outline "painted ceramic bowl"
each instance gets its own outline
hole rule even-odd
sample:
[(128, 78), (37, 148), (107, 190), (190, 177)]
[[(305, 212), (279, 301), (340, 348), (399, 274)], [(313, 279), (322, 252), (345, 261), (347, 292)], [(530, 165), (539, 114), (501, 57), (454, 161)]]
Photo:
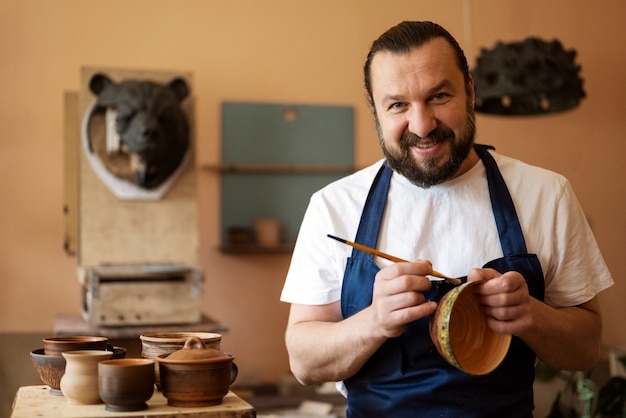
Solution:
[(87, 350), (106, 350), (108, 341), (108, 337), (98, 336), (66, 336), (62, 337), (51, 337), (43, 339), (44, 354), (61, 356), (61, 353), (66, 351)]
[(98, 363), (98, 383), (100, 397), (105, 404), (105, 410), (116, 412), (144, 410), (148, 408), (147, 401), (152, 397), (154, 390), (154, 365), (155, 361), (150, 359), (129, 358), (127, 359), (115, 359), (102, 361)]
[(60, 388), (60, 381), (65, 371), (66, 362), (64, 357), (61, 355), (45, 355), (43, 347), (30, 352), (31, 361), (42, 382), (50, 387), (50, 393), (56, 395), (62, 395)]
[(233, 363), (234, 356), (215, 349), (205, 347), (203, 342), (197, 336), (188, 340), (182, 349), (171, 354), (166, 354), (157, 356), (160, 372), (162, 393), (167, 399), (169, 405), (180, 407), (201, 407), (221, 404), (228, 391), (231, 384), (235, 381), (238, 371), (237, 366)]
[(473, 375), (482, 375), (490, 373), (502, 362), (509, 348), (511, 340), (511, 335), (498, 333), (488, 328), (486, 315), (482, 311), (478, 297), (474, 292), (473, 287), (484, 282), (478, 281), (466, 283), (454, 288), (444, 295), (430, 321), (430, 336), (440, 354), (451, 364), (463, 372)]

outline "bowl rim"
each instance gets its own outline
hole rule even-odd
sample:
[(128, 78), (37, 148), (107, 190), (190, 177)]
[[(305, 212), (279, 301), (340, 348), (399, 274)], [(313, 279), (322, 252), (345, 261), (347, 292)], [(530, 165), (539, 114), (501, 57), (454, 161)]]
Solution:
[(143, 358), (136, 358), (128, 357), (130, 358), (111, 359), (103, 360), (98, 363), (108, 366), (117, 367), (142, 367), (155, 364), (155, 362), (153, 359)]
[(43, 339), (44, 344), (49, 343), (53, 343), (53, 344), (57, 343), (60, 345), (64, 343), (91, 342), (108, 342), (109, 338), (104, 336), (96, 336), (80, 335), (75, 336), (61, 336), (47, 337)]
[(173, 364), (177, 364), (181, 365), (185, 364), (196, 365), (216, 363), (220, 363), (225, 362), (234, 361), (235, 357), (232, 353), (222, 353), (223, 355), (217, 357), (213, 357), (197, 359), (168, 359), (171, 353), (156, 355), (155, 359), (160, 363)]
[(185, 343), (190, 338), (197, 337), (204, 341), (217, 341), (222, 339), (222, 334), (209, 332), (197, 331), (167, 331), (163, 332), (144, 333), (139, 336), (142, 341), (155, 342)]

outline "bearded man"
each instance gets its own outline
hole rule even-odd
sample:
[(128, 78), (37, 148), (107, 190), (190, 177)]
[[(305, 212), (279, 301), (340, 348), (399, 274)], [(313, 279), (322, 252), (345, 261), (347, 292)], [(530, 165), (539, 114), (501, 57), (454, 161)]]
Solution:
[[(595, 364), (600, 355), (601, 317), (597, 294), (614, 283), (569, 182), (561, 175), (498, 154), (475, 143), (474, 90), (465, 55), (451, 34), (433, 22), (403, 22), (384, 33), (373, 43), (364, 67), (365, 85), (385, 158), (314, 193), (303, 220), (280, 300), (292, 303), (285, 337), (292, 371), (302, 384), (336, 381), (348, 400), (347, 417), (532, 417), (534, 367), (537, 358), (558, 369), (587, 370)], [(513, 336), (507, 354), (496, 369), (485, 375), (471, 375), (454, 366), (439, 353), (429, 335), (429, 321), (448, 286), (432, 280), (433, 266), (447, 275), (482, 282), (474, 287), (488, 329)], [(326, 238), (329, 233), (413, 262), (395, 263)]]

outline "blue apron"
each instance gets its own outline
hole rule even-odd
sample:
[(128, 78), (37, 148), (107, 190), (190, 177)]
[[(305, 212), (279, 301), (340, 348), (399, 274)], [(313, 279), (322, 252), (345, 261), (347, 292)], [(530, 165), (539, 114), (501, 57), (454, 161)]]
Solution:
[[(407, 418), (420, 417), (525, 417), (532, 417), (535, 355), (521, 339), (513, 337), (509, 352), (499, 367), (487, 376), (473, 376), (463, 373), (445, 361), (437, 351), (429, 335), (429, 316), (406, 325), (404, 333), (400, 337), (388, 339), (355, 375), (344, 382), (348, 391), (348, 407), (347, 414), (348, 418), (373, 417)], [(476, 150), (485, 167), (492, 206), (504, 257), (489, 262), (483, 266), (500, 272), (517, 271), (524, 276), (531, 295), (542, 302), (544, 295), (544, 279), (540, 263), (535, 254), (528, 254), (524, 238), (511, 197), (495, 161), (484, 145), (475, 145)], [(341, 301), (342, 315), (346, 318), (371, 305), (374, 279), (379, 269), (371, 255), (353, 248), (344, 273)], [(355, 240), (361, 244), (376, 248), (392, 171), (387, 165), (383, 165), (374, 180), (365, 204)], [(425, 297), (430, 300), (439, 300), (451, 287), (444, 282), (436, 281)]]

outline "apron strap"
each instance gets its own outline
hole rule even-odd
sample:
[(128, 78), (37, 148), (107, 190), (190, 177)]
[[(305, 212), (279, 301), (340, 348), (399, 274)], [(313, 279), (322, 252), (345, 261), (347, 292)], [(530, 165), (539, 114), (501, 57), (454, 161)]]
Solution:
[[(376, 248), (378, 240), (380, 228), (386, 204), (390, 181), (393, 170), (384, 163), (378, 172), (372, 184), (365, 203), (357, 232), (355, 242), (372, 248)], [(373, 258), (371, 254), (353, 248), (351, 257), (359, 258), (366, 257)]]
[(527, 249), (522, 231), (513, 201), (503, 178), (493, 157), (486, 149), (495, 149), (490, 146), (476, 144), (475, 149), (485, 166), (491, 202), (496, 223), (504, 256), (527, 253)]

